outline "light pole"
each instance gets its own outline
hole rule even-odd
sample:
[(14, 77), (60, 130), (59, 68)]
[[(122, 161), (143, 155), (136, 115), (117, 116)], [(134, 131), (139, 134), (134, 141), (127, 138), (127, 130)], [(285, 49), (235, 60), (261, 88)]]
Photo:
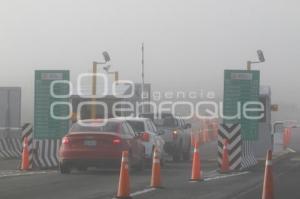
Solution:
[(265, 60), (262, 50), (257, 50), (257, 53), (259, 61), (247, 61), (247, 70), (250, 71), (251, 69), (251, 64), (257, 63), (261, 63), (265, 61)]
[(105, 62), (98, 62), (94, 61), (93, 64), (93, 68), (92, 85), (92, 102), (91, 115), (91, 119), (96, 119), (96, 92), (97, 76), (97, 65), (100, 64), (105, 64), (110, 61), (110, 57), (108, 53), (105, 50), (102, 54), (104, 58)]
[(142, 53), (142, 79), (141, 94), (142, 109), (142, 113), (144, 113), (144, 83), (145, 85), (144, 76), (144, 43), (142, 43), (142, 49), (141, 47)]

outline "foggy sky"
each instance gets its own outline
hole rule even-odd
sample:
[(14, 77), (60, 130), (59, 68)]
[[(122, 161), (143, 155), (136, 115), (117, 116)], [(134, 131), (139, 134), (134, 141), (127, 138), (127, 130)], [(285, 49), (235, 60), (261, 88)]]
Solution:
[(154, 90), (190, 90), (197, 91), (201, 89), (215, 91), (221, 94), (223, 87), (223, 69), (245, 69), (247, 59), (256, 60), (256, 49), (261, 49), (265, 52), (266, 62), (252, 67), (261, 70), (261, 84), (272, 85), (273, 103), (280, 102), (293, 103), (300, 106), (300, 77), (299, 73), (300, 43), (300, 14), (299, 10), (300, 2), (296, 0), (250, 0), (246, 1), (234, 0), (130, 0), (88, 0), (28, 0), (24, 1), (0, 0), (0, 86), (22, 86), (23, 104), (23, 121), (32, 116), (34, 69), (70, 69), (73, 82), (79, 73), (91, 71), (92, 61), (102, 61), (101, 52), (105, 50), (110, 53), (112, 61), (112, 70), (120, 70), (120, 78), (141, 81), (141, 43), (145, 42), (145, 52), (146, 82), (152, 83)]

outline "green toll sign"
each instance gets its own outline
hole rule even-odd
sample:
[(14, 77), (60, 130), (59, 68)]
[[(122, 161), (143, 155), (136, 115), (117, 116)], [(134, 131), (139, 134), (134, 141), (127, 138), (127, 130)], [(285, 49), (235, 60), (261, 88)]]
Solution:
[(69, 115), (70, 111), (69, 86), (70, 74), (68, 70), (35, 70), (35, 85), (34, 108), (34, 139), (60, 139), (68, 132), (69, 128)]
[(258, 140), (258, 124), (260, 120), (260, 111), (245, 111), (249, 109), (255, 110), (255, 109), (259, 110), (260, 104), (259, 98), (260, 78), (260, 71), (236, 70), (224, 70), (224, 90), (223, 107), (224, 123), (241, 123), (241, 132), (243, 140)]

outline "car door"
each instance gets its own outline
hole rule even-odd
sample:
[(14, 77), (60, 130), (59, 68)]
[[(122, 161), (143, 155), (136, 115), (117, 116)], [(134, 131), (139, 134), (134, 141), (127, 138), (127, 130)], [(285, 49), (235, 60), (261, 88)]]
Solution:
[(127, 145), (126, 150), (128, 150), (130, 153), (131, 158), (135, 158), (134, 157), (132, 153), (132, 149), (134, 148), (133, 143), (133, 138), (131, 134), (130, 134), (127, 126), (125, 122), (122, 122), (121, 125), (121, 131), (122, 137), (126, 144)]
[(145, 120), (144, 122), (146, 130), (146, 132), (148, 132), (150, 136), (150, 142), (152, 146), (151, 145), (151, 150), (152, 152), (153, 145), (157, 144), (155, 143), (156, 139), (156, 135), (153, 128), (151, 124), (151, 120)]
[(142, 158), (143, 154), (143, 146), (141, 142), (140, 138), (134, 131), (130, 125), (126, 122), (124, 122), (125, 127), (128, 134), (131, 138), (130, 143), (131, 141), (131, 150), (132, 156), (134, 159), (135, 164), (137, 162)]
[(158, 135), (158, 131), (154, 123), (150, 120), (148, 120), (148, 123), (150, 127), (150, 131), (153, 132), (154, 136), (153, 137), (155, 145), (159, 148), (160, 151), (164, 150), (163, 149), (164, 141), (161, 136)]

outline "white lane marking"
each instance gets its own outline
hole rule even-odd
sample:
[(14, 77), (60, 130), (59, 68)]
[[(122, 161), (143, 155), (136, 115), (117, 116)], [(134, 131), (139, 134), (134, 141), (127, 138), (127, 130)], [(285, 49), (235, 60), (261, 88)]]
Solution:
[(290, 148), (287, 148), (287, 150), (293, 153), (296, 153), (296, 151)]
[(23, 171), (25, 172), (19, 171), (10, 171), (8, 172), (3, 172), (1, 173), (0, 171), (0, 178), (11, 177), (25, 176), (32, 175), (44, 174), (53, 173), (57, 173), (57, 171), (28, 171), (30, 172)]
[(217, 175), (217, 171), (219, 171), (217, 169), (215, 170), (204, 172), (203, 171), (204, 177), (212, 176), (213, 174), (213, 176)]
[(209, 181), (221, 179), (232, 177), (243, 175), (245, 175), (251, 172), (248, 171), (244, 171), (246, 172), (235, 173), (237, 174), (232, 174), (222, 175), (214, 177), (204, 179), (204, 181)]
[(155, 190), (157, 189), (153, 188), (149, 188), (147, 189), (146, 189), (138, 191), (135, 192), (130, 194), (130, 196), (133, 196), (131, 197), (144, 194)]

